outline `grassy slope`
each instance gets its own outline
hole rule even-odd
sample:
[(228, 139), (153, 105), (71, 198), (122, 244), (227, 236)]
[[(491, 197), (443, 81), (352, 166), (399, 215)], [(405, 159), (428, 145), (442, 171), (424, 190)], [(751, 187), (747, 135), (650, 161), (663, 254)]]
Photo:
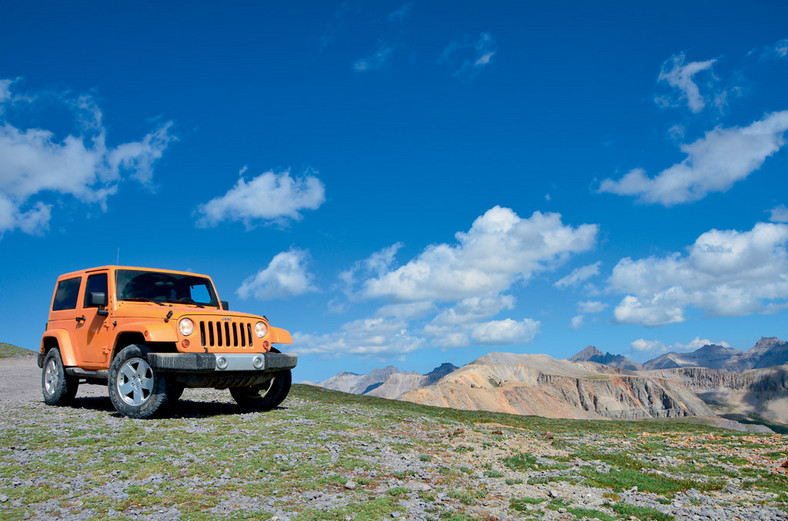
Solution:
[[(76, 408), (56, 408), (33, 402), (19, 407), (11, 421), (0, 426), (0, 493), (9, 499), (0, 504), (0, 519), (21, 519), (43, 507), (50, 516), (68, 517), (87, 512), (96, 519), (158, 514), (186, 519), (268, 519), (285, 512), (294, 520), (379, 520), (423, 508), (418, 518), (457, 521), (489, 518), (486, 513), (504, 511), (520, 518), (558, 519), (560, 509), (579, 518), (673, 520), (667, 509), (672, 501), (694, 508), (689, 492), (709, 495), (719, 506), (755, 508), (774, 507), (788, 513), (788, 477), (774, 472), (787, 456), (788, 440), (783, 436), (734, 433), (694, 424), (659, 421), (630, 422), (562, 420), (435, 408), (296, 385), (282, 409), (268, 413), (241, 414), (225, 393), (190, 389), (172, 417), (144, 422), (117, 417), (106, 398), (77, 398)], [(582, 501), (591, 487), (605, 504), (588, 505)], [(725, 491), (734, 479), (742, 493)], [(551, 497), (547, 490), (558, 489), (561, 497)], [(636, 485), (640, 492), (627, 492)]]
[(5, 343), (0, 342), (0, 358), (5, 358), (23, 356), (32, 356), (36, 354), (36, 352), (16, 346), (11, 344)]

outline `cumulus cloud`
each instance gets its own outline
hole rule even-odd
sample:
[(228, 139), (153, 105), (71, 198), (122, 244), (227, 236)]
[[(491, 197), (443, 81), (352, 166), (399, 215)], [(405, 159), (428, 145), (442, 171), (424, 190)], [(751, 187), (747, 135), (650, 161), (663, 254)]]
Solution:
[(686, 308), (693, 307), (711, 316), (741, 316), (750, 314), (775, 312), (788, 306), (788, 253), (785, 246), (788, 241), (788, 225), (777, 223), (757, 223), (751, 231), (712, 230), (701, 235), (689, 249), (688, 254), (674, 253), (665, 257), (652, 257), (636, 260), (625, 258), (616, 265), (608, 282), (610, 291), (627, 294), (613, 311), (618, 322), (650, 326), (658, 326), (684, 321)]
[(374, 50), (361, 59), (356, 60), (353, 64), (353, 69), (357, 72), (366, 72), (378, 70), (384, 67), (393, 54), (394, 48), (384, 42), (380, 41)]
[[(497, 317), (515, 308), (515, 297), (503, 293), (515, 284), (527, 282), (534, 274), (554, 269), (575, 254), (588, 250), (596, 244), (598, 226), (586, 224), (575, 227), (562, 224), (560, 214), (535, 212), (528, 219), (522, 219), (511, 209), (495, 206), (477, 218), (468, 231), (455, 233), (456, 243), (431, 245), (418, 255), (401, 265), (397, 265), (396, 256), (403, 244), (397, 243), (378, 251), (339, 275), (351, 300), (383, 299), (385, 303), (372, 318), (350, 322), (331, 335), (302, 337), (312, 345), (310, 352), (327, 353), (333, 350), (320, 344), (327, 343), (360, 355), (379, 354), (388, 356), (426, 347), (454, 348), (476, 346), (510, 346), (531, 342), (540, 331), (541, 322), (528, 318)], [(373, 334), (383, 329), (394, 333), (389, 339)], [(353, 331), (353, 327), (361, 327), (364, 333)]]
[[(461, 347), (466, 347), (475, 342), (481, 345), (494, 344), (498, 335), (494, 334), (501, 325), (490, 325), (485, 328), (485, 324), (493, 324), (493, 322), (484, 322), (504, 310), (510, 310), (514, 307), (515, 299), (510, 295), (493, 295), (484, 297), (471, 297), (463, 299), (453, 306), (442, 310), (424, 327), (423, 331), (435, 345), (446, 348)], [(477, 341), (485, 332), (489, 333), (484, 341)], [(526, 343), (534, 338), (531, 338), (521, 343)], [(499, 345), (508, 345), (508, 341)]]
[(598, 313), (602, 311), (608, 307), (605, 303), (598, 301), (582, 301), (578, 303), (578, 308), (580, 312), (588, 314), (593, 313)]
[(283, 298), (301, 295), (308, 292), (317, 291), (312, 281), (314, 277), (307, 269), (308, 253), (303, 250), (292, 248), (288, 251), (277, 254), (270, 262), (267, 267), (261, 270), (256, 274), (245, 279), (237, 290), (237, 294), (243, 299), (253, 296), (261, 300), (269, 300), (277, 298)]
[(301, 354), (318, 354), (331, 358), (337, 358), (352, 355), (363, 357), (390, 357), (410, 353), (424, 346), (424, 339), (413, 335), (408, 330), (408, 323), (397, 318), (387, 317), (375, 317), (356, 320), (345, 324), (336, 332), (328, 334), (316, 334), (294, 333), (293, 337), (294, 343), (292, 351)]
[[(42, 233), (46, 230), (52, 214), (52, 206), (40, 200), (45, 193), (72, 197), (83, 203), (97, 203), (105, 209), (108, 197), (116, 192), (120, 183), (126, 178), (132, 178), (149, 185), (153, 176), (153, 165), (175, 138), (171, 133), (172, 122), (165, 122), (139, 141), (123, 143), (115, 147), (106, 146), (107, 133), (102, 121), (103, 115), (97, 103), (89, 96), (74, 97), (62, 94), (30, 95), (16, 92), (16, 81), (2, 80), (0, 84), (0, 233), (16, 229), (26, 233)], [(47, 129), (25, 126), (24, 117), (13, 117), (19, 114), (35, 114), (40, 103), (52, 103), (71, 116), (71, 133), (62, 137)], [(22, 104), (26, 110), (17, 110)]]
[(770, 210), (770, 221), (784, 223), (788, 223), (788, 208), (784, 205), (780, 205)]
[(486, 322), (475, 326), (471, 331), (470, 336), (474, 343), (485, 346), (516, 345), (531, 342), (539, 332), (540, 322), (530, 319), (526, 319), (518, 321), (508, 318), (503, 320)]
[[(705, 106), (705, 99), (701, 94), (698, 86), (692, 77), (704, 71), (710, 71), (716, 60), (711, 60), (685, 63), (686, 57), (682, 52), (664, 62), (657, 80), (666, 83), (679, 91), (678, 99), (686, 102), (690, 110), (694, 113), (700, 113)], [(656, 99), (659, 104), (674, 104), (669, 98), (661, 97)]]
[(504, 291), (516, 282), (527, 280), (535, 273), (553, 269), (574, 254), (589, 250), (595, 245), (598, 229), (596, 225), (584, 224), (575, 228), (562, 224), (560, 214), (535, 212), (529, 219), (523, 219), (510, 209), (496, 206), (475, 220), (469, 231), (456, 233), (457, 243), (431, 245), (415, 258), (404, 265), (367, 280), (363, 284), (362, 294), (369, 298), (380, 297), (402, 302), (427, 300), (442, 301), (458, 300), (469, 297), (490, 295)]
[(570, 287), (576, 287), (581, 283), (599, 274), (599, 268), (602, 261), (598, 261), (593, 264), (581, 267), (574, 270), (568, 275), (562, 278), (555, 283), (554, 286), (560, 289), (564, 289)]
[(340, 273), (339, 278), (344, 282), (347, 287), (347, 293), (351, 294), (357, 278), (361, 276), (380, 276), (387, 272), (395, 262), (395, 257), (397, 253), (403, 245), (400, 241), (392, 245), (375, 252), (366, 259), (355, 263), (351, 268)]
[(730, 347), (729, 343), (722, 341), (716, 342), (706, 339), (701, 339), (697, 336), (695, 339), (686, 344), (679, 343), (667, 344), (657, 340), (653, 340), (637, 339), (630, 344), (633, 349), (641, 352), (660, 353), (687, 351), (694, 351), (706, 345), (719, 345), (725, 347)]
[(203, 227), (215, 226), (224, 221), (240, 221), (250, 228), (256, 222), (284, 224), (288, 220), (298, 220), (302, 219), (301, 210), (316, 209), (325, 201), (325, 186), (315, 175), (306, 174), (300, 177), (293, 177), (289, 170), (280, 172), (268, 171), (263, 173), (247, 182), (242, 176), (231, 190), (199, 206), (197, 211), (200, 216), (196, 225)]
[(606, 179), (601, 183), (599, 191), (621, 195), (638, 196), (641, 201), (669, 206), (700, 200), (712, 192), (725, 192), (736, 182), (745, 178), (760, 167), (766, 159), (781, 149), (785, 143), (784, 134), (788, 128), (788, 111), (772, 113), (744, 128), (734, 127), (723, 129), (718, 128), (708, 132), (694, 143), (682, 145), (681, 149), (687, 156), (682, 162), (674, 165), (650, 179), (642, 169), (634, 169), (618, 180)]
[(455, 41), (449, 44), (443, 52), (441, 56), (441, 61), (446, 63), (451, 67), (455, 69), (453, 76), (466, 81), (470, 81), (476, 77), (480, 72), (490, 65), (497, 51), (496, 43), (489, 33), (484, 32), (480, 34), (479, 39), (473, 42), (466, 38), (460, 41)]

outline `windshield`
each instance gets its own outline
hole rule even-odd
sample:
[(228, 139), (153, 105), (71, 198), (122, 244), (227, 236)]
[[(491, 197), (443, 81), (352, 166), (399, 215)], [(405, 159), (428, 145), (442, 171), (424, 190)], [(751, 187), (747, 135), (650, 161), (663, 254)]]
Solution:
[(118, 300), (129, 300), (163, 302), (176, 302), (199, 305), (219, 306), (212, 284), (208, 278), (183, 274), (155, 272), (139, 270), (116, 270), (116, 291)]

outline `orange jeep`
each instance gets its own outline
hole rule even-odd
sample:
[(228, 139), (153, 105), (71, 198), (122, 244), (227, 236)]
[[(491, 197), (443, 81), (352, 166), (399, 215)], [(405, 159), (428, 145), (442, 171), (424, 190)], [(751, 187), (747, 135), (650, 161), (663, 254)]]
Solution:
[(270, 326), (266, 317), (229, 311), (227, 302), (220, 302), (210, 277), (186, 272), (133, 267), (105, 266), (61, 275), (58, 279), (37, 362), (42, 369), (43, 400), (49, 405), (63, 405), (72, 402), (80, 383), (108, 385), (109, 396), (118, 413), (135, 418), (150, 418), (178, 400), (185, 387), (209, 387), (228, 390), (241, 407), (257, 410), (272, 410), (285, 399), (291, 387), (291, 369), (297, 365), (297, 355), (280, 353), (272, 344), (290, 344), (292, 340), (288, 331)]

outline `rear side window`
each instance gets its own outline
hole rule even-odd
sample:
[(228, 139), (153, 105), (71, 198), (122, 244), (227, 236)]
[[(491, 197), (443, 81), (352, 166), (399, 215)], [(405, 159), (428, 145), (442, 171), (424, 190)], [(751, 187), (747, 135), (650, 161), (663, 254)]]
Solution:
[(82, 278), (76, 278), (63, 280), (58, 283), (52, 309), (53, 311), (75, 309), (77, 303), (81, 279)]

